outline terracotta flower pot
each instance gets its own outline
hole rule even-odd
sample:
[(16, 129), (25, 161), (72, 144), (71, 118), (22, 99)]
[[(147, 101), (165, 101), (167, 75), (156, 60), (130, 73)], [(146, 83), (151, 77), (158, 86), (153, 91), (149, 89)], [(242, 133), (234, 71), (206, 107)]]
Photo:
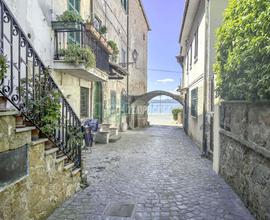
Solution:
[(34, 129), (34, 131), (33, 129), (31, 133), (32, 135), (32, 141), (35, 141), (39, 139), (39, 135), (40, 131), (38, 129)]
[(54, 147), (54, 145), (51, 141), (47, 141), (45, 144), (45, 149), (50, 149)]
[(25, 120), (24, 123), (26, 126), (33, 126), (32, 122)]
[(93, 25), (89, 24), (86, 25), (87, 30), (89, 30), (94, 37), (98, 40), (100, 38), (100, 34), (99, 33), (95, 28)]
[(16, 115), (16, 128), (21, 128), (26, 126), (24, 123), (24, 117), (22, 115), (18, 115), (17, 117)]
[(7, 106), (7, 99), (5, 97), (1, 96), (0, 97), (0, 110), (6, 110)]

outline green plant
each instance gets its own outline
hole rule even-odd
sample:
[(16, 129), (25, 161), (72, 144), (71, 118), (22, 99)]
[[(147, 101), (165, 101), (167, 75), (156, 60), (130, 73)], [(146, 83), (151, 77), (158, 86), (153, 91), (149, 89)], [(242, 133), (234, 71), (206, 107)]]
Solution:
[(177, 108), (176, 108), (172, 110), (173, 118), (176, 122), (178, 119), (178, 114), (183, 112), (183, 109)]
[(113, 52), (112, 57), (115, 62), (117, 59), (118, 53), (119, 55), (119, 50), (117, 44), (113, 41), (111, 40), (107, 42), (110, 47), (112, 48)]
[(34, 107), (39, 111), (41, 119), (40, 123), (41, 127), (41, 131), (46, 134), (50, 135), (50, 136), (54, 134), (55, 129), (59, 126), (58, 123), (61, 116), (60, 93), (57, 91), (52, 91), (51, 93), (46, 95), (39, 100), (35, 102)]
[(62, 49), (60, 52), (60, 54), (64, 56), (64, 58), (65, 62), (70, 63), (74, 63), (72, 64), (78, 65), (83, 62), (84, 63), (85, 63), (86, 68), (92, 68), (96, 66), (96, 59), (94, 54), (90, 48), (81, 48), (80, 45), (72, 43), (67, 46), (67, 49)]
[(105, 26), (101, 26), (99, 30), (99, 32), (101, 35), (105, 35), (107, 32), (107, 27)]
[(6, 57), (4, 55), (0, 54), (0, 80), (1, 80), (3, 79), (5, 74), (7, 71), (8, 66), (7, 63)]
[(83, 20), (79, 13), (75, 11), (71, 10), (68, 10), (66, 11), (61, 15), (57, 17), (57, 20), (63, 22), (79, 22), (79, 23), (83, 22)]
[(214, 70), (217, 75), (217, 94), (222, 98), (228, 100), (257, 100), (270, 99), (270, 34), (270, 0), (230, 0), (228, 7), (225, 12), (224, 17), (224, 21), (217, 33), (217, 43), (216, 47), (217, 51), (217, 60), (214, 66)]

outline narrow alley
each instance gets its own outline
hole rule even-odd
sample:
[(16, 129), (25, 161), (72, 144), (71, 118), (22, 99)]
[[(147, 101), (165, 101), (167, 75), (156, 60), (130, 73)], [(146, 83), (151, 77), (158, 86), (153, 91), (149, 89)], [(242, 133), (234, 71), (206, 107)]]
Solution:
[(241, 201), (228, 185), (212, 170), (212, 166), (209, 160), (201, 158), (199, 150), (179, 127), (154, 126), (145, 129), (129, 131), (123, 135), (120, 141), (106, 145), (96, 145), (93, 149), (92, 155), (89, 150), (84, 155), (85, 168), (88, 172), (89, 187), (68, 200), (49, 217), (50, 220), (71, 219), (91, 220), (108, 219), (136, 219), (140, 220), (157, 219), (225, 219), (246, 220), (253, 219)]

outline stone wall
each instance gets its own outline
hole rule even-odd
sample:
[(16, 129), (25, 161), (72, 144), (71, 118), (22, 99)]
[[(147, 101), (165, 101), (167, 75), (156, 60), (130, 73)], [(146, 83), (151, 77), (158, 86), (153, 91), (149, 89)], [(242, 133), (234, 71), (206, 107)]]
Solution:
[(270, 102), (257, 103), (237, 102), (225, 102), (221, 104), (220, 113), (220, 166), (219, 164), (220, 173), (225, 179), (229, 183), (251, 211), (255, 215), (257, 219), (270, 219), (270, 134)]
[(56, 151), (45, 151), (45, 145), (46, 139), (42, 139), (34, 142), (31, 141), (31, 129), (15, 129), (15, 123), (14, 112), (0, 112), (0, 154), (4, 152), (15, 150), (26, 144), (28, 145), (28, 170), (27, 174), (17, 179), (13, 182), (5, 185), (0, 189), (0, 220), (30, 220), (46, 219), (53, 211), (57, 207), (69, 197), (80, 189), (80, 172), (73, 171), (64, 167), (64, 160), (56, 159)]

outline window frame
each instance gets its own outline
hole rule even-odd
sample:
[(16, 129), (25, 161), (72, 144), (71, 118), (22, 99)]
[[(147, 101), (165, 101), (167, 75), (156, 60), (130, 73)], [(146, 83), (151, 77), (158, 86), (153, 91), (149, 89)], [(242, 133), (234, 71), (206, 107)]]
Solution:
[(110, 103), (111, 101), (111, 107), (110, 105), (111, 109), (110, 107), (111, 113), (111, 114), (115, 114), (116, 113), (117, 103), (117, 98), (116, 91), (111, 91), (111, 92), (110, 96), (111, 95), (110, 99), (111, 97)]
[(197, 87), (191, 90), (191, 115), (191, 116), (195, 118), (199, 117), (198, 116), (198, 87)]
[[(86, 87), (80, 87), (80, 117), (83, 118), (89, 118), (90, 114), (90, 89)], [(86, 98), (84, 98), (81, 96), (86, 95)], [(83, 92), (88, 92), (84, 94), (83, 93)], [(82, 108), (86, 107), (86, 109), (84, 109)]]
[(126, 13), (127, 13), (128, 7), (128, 0), (121, 0), (121, 4)]
[(195, 41), (194, 39), (195, 43), (194, 54), (194, 62), (195, 64), (198, 60), (198, 50), (199, 44), (198, 40), (199, 42), (198, 35), (198, 27), (194, 35), (194, 37)]
[[(80, 14), (81, 8), (81, 0), (67, 0), (67, 7), (69, 11), (74, 11), (78, 13), (79, 14)], [(79, 32), (72, 32), (68, 33), (68, 43), (72, 43), (79, 44), (81, 43), (81, 33)]]
[(192, 68), (193, 54), (193, 40), (190, 45), (190, 71)]
[(190, 53), (189, 55), (189, 49), (186, 56), (186, 71), (188, 75), (189, 73), (189, 57)]

